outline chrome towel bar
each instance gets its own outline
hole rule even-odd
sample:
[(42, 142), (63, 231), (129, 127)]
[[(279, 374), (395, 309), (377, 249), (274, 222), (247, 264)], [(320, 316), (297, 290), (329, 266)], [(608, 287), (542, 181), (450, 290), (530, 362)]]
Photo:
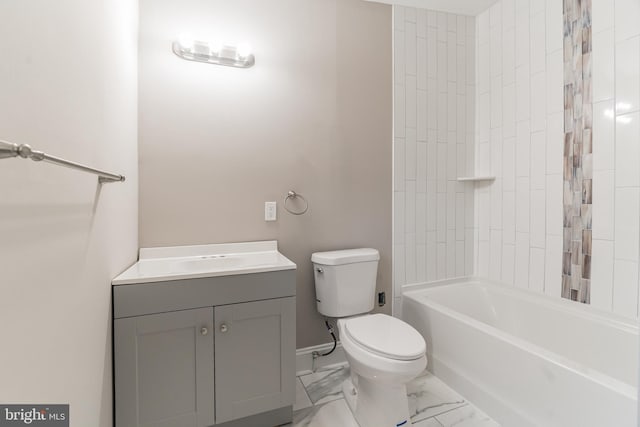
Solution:
[(13, 143), (0, 140), (0, 159), (17, 157), (21, 157), (26, 159), (30, 159), (34, 161), (43, 161), (62, 166), (98, 175), (100, 183), (115, 182), (121, 182), (125, 181), (125, 176), (107, 172), (53, 156), (47, 154), (41, 151), (33, 150), (29, 145), (25, 144), (20, 145)]

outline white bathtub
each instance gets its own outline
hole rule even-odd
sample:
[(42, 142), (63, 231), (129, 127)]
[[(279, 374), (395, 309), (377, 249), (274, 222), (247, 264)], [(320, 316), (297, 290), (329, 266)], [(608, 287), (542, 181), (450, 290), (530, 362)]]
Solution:
[(476, 279), (462, 279), (432, 284), (405, 286), (403, 293), (402, 317), (426, 338), (430, 370), (504, 426), (615, 427), (636, 426), (638, 351), (638, 328), (635, 322), (578, 304)]

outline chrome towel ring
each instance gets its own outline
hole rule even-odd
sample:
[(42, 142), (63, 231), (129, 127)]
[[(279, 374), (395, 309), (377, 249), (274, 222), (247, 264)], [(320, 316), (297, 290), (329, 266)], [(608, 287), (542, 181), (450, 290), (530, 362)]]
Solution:
[[(301, 195), (292, 190), (291, 190), (289, 191), (288, 191), (287, 195), (284, 199), (284, 207), (286, 211), (294, 215), (301, 215), (307, 212), (309, 205), (307, 200)], [(301, 199), (304, 203), (304, 208), (300, 211), (294, 211), (290, 209), (287, 205), (287, 202), (291, 199), (295, 199), (297, 198)]]

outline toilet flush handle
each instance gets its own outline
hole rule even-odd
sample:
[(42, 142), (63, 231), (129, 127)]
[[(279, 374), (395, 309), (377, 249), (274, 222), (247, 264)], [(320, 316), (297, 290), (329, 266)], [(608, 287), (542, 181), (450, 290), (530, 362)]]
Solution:
[(317, 273), (323, 273), (324, 271), (321, 267), (317, 267), (316, 270)]

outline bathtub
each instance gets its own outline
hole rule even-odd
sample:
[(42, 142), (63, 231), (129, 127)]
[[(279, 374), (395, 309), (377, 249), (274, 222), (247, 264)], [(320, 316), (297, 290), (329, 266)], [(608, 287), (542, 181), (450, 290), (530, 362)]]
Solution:
[(636, 322), (572, 302), (478, 279), (460, 279), (429, 284), (405, 286), (403, 290), (402, 317), (425, 337), (430, 370), (504, 426), (615, 427), (636, 426), (638, 355), (638, 328)]

